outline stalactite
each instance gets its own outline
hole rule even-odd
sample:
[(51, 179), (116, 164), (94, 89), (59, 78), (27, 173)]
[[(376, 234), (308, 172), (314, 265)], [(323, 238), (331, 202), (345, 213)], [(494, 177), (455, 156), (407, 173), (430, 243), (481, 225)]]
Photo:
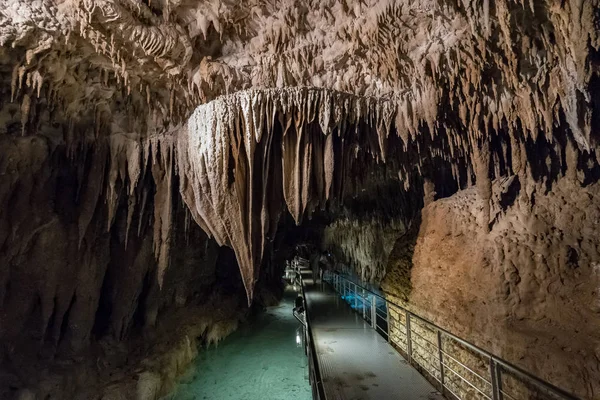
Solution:
[(492, 183), (489, 175), (490, 163), (490, 157), (489, 146), (487, 142), (485, 142), (481, 145), (475, 144), (474, 151), (474, 159), (477, 189), (481, 198), (483, 211), (481, 217), (481, 224), (484, 232), (489, 232), (490, 225), (491, 206), (490, 202), (492, 194)]
[[(391, 101), (377, 101), (324, 90), (289, 89), (285, 91), (254, 91), (240, 92), (197, 108), (186, 126), (177, 136), (177, 167), (180, 177), (180, 191), (195, 220), (222, 244), (231, 246), (235, 251), (250, 302), (270, 223), (266, 224), (266, 216), (280, 215), (276, 204), (269, 204), (267, 194), (255, 195), (256, 191), (279, 190), (283, 192), (288, 209), (299, 224), (305, 213), (309, 214), (332, 197), (351, 190), (354, 179), (344, 183), (343, 175), (358, 158), (358, 145), (349, 147), (354, 149), (351, 157), (345, 149), (343, 141), (363, 140), (361, 152), (368, 154), (375, 160), (382, 159), (395, 114), (400, 112)], [(282, 181), (267, 189), (268, 176), (264, 177), (264, 171), (279, 167), (271, 162), (282, 162)], [(273, 142), (273, 124), (271, 116), (278, 115), (282, 133), (281, 142)], [(346, 120), (356, 127), (363, 122), (368, 130), (364, 135), (346, 133)], [(272, 146), (281, 146), (282, 160), (271, 160), (270, 155)], [(254, 188), (255, 174), (263, 174), (262, 185)], [(264, 155), (256, 159), (255, 152), (259, 143), (265, 150)], [(330, 116), (340, 127), (332, 131), (329, 127)], [(336, 151), (335, 140), (342, 146)], [(338, 186), (332, 193), (334, 181)]]
[(25, 135), (26, 130), (28, 121), (29, 121), (29, 115), (31, 108), (31, 99), (29, 95), (30, 94), (25, 94), (22, 101), (21, 108), (21, 119), (22, 131), (22, 135)]
[[(356, 192), (365, 178), (347, 173), (360, 162), (388, 162), (407, 190), (415, 184), (413, 174), (426, 174), (443, 160), (460, 186), (469, 185), (475, 177), (483, 198), (489, 195), (490, 174), (533, 174), (524, 142), (545, 140), (552, 146), (563, 146), (554, 136), (558, 125), (565, 122), (569, 142), (580, 152), (593, 150), (591, 78), (597, 76), (591, 53), (600, 49), (600, 40), (595, 29), (597, 0), (551, 6), (506, 1), (453, 3), (425, 0), (406, 3), (349, 0), (338, 14), (327, 7), (308, 7), (310, 18), (299, 17), (294, 2), (281, 1), (250, 8), (247, 4), (191, 4), (175, 2), (154, 5), (156, 11), (135, 0), (69, 0), (57, 6), (48, 2), (21, 2), (19, 8), (9, 7), (0, 17), (0, 43), (17, 49), (10, 79), (11, 100), (20, 104), (22, 134), (36, 127), (38, 105), (44, 108), (44, 86), (67, 124), (66, 135), (71, 158), (88, 140), (107, 141), (107, 162), (94, 161), (93, 170), (106, 176), (101, 191), (82, 189), (83, 196), (102, 197), (107, 207), (107, 229), (112, 225), (121, 196), (128, 195), (127, 236), (135, 213), (139, 211), (138, 234), (142, 229), (145, 209), (153, 198), (148, 189), (134, 190), (150, 162), (160, 207), (154, 202), (155, 251), (164, 273), (172, 211), (171, 189), (173, 176), (179, 177), (179, 189), (195, 221), (221, 244), (234, 248), (250, 300), (263, 252), (283, 209), (272, 201), (280, 196), (297, 223), (328, 202)], [(78, 230), (82, 242), (94, 211), (87, 209)], [(82, 49), (92, 54), (73, 63), (64, 63), (64, 54), (75, 54)], [(80, 126), (94, 125), (93, 140)], [(501, 151), (490, 144), (499, 137)], [(111, 90), (116, 81), (121, 90)], [(500, 161), (510, 164), (500, 169)], [(574, 157), (566, 150), (571, 164)], [(190, 115), (188, 122), (178, 127)]]
[(174, 161), (173, 146), (168, 144), (168, 142), (162, 143), (157, 142), (152, 145), (151, 149), (153, 156), (151, 171), (157, 188), (154, 200), (154, 234), (153, 238), (154, 248), (154, 253), (157, 261), (158, 267), (157, 277), (159, 285), (162, 286), (164, 275), (168, 266), (170, 258), (170, 250), (172, 238), (173, 208), (173, 181), (174, 175), (173, 166)]

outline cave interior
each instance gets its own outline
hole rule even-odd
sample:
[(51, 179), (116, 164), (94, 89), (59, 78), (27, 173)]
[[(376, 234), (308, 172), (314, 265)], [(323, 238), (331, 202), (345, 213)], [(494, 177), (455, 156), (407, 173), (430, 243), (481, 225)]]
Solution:
[(295, 256), (328, 252), (339, 266), (417, 314), (582, 399), (600, 399), (600, 5), (598, 0), (95, 0), (0, 0), (0, 187), (0, 399), (157, 399), (168, 394), (204, 346), (216, 344), (282, 297), (284, 264)]

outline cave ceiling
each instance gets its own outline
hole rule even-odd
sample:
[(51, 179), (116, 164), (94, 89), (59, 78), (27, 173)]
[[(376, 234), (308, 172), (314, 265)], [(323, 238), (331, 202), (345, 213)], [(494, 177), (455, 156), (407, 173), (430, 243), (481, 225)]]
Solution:
[[(220, 243), (234, 248), (249, 298), (267, 242), (272, 239), (284, 204), (297, 222), (335, 197), (340, 197), (358, 178), (349, 172), (366, 162), (385, 163), (408, 188), (414, 171), (421, 175), (443, 162), (461, 188), (476, 183), (484, 198), (490, 197), (490, 179), (504, 175), (521, 174), (538, 177), (525, 143), (540, 140), (550, 147), (561, 169), (576, 168), (581, 153), (593, 164), (599, 140), (600, 114), (600, 13), (598, 0), (541, 1), (359, 0), (244, 1), (156, 0), (0, 0), (0, 66), (3, 80), (1, 117), (6, 121), (3, 134), (13, 140), (40, 134), (54, 145), (62, 144), (72, 153), (86, 146), (106, 146), (109, 156), (100, 170), (106, 176), (96, 193), (108, 206), (109, 228), (119, 196), (130, 196), (132, 208), (145, 197), (143, 189), (135, 189), (148, 173), (155, 181), (154, 216), (155, 254), (164, 271), (168, 257), (174, 191), (181, 195), (195, 221)], [(82, 207), (79, 225), (83, 236), (90, 219), (89, 207)]]

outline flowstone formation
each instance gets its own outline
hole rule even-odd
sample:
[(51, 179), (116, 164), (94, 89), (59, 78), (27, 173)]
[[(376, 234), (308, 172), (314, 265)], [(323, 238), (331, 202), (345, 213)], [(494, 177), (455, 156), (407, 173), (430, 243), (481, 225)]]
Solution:
[[(145, 297), (155, 298), (170, 287), (164, 279), (180, 266), (172, 249), (207, 245), (190, 233), (199, 226), (211, 239), (234, 250), (248, 302), (253, 300), (262, 265), (269, 262), (281, 217), (288, 211), (296, 223), (308, 223), (313, 213), (339, 215), (339, 203), (371, 206), (385, 201), (373, 195), (367, 203), (355, 201), (375, 186), (393, 185), (386, 202), (396, 202), (393, 212), (360, 217), (392, 231), (419, 232), (419, 210), (433, 201), (474, 186), (478, 235), (493, 235), (498, 224), (492, 183), (507, 178), (519, 180), (521, 189), (536, 187), (550, 194), (557, 181), (569, 177), (575, 192), (596, 182), (600, 176), (597, 154), (600, 143), (600, 4), (598, 0), (543, 1), (351, 0), (303, 1), (149, 0), (0, 0), (1, 149), (0, 154), (0, 263), (9, 266), (0, 272), (0, 317), (27, 321), (37, 306), (14, 301), (14, 277), (28, 265), (27, 281), (44, 282), (40, 241), (48, 248), (68, 241), (68, 253), (87, 258), (85, 264), (97, 277), (89, 282), (93, 300), (85, 307), (90, 316), (98, 311), (105, 272), (95, 264), (106, 265), (126, 250), (131, 256), (153, 254), (152, 269), (129, 297), (132, 310)], [(40, 325), (56, 324), (55, 341), (72, 324), (73, 286), (90, 276), (76, 272), (75, 262), (57, 270), (74, 281), (67, 291), (61, 285), (30, 285), (27, 293), (40, 296)], [(414, 237), (394, 241), (391, 233), (383, 254), (363, 271), (376, 280), (385, 275), (384, 266), (402, 257), (402, 282), (409, 280), (412, 257), (403, 257), (404, 248), (414, 249)], [(132, 313), (130, 309), (109, 333), (122, 338), (131, 328)], [(89, 316), (75, 346), (86, 347), (95, 318)], [(367, 266), (373, 248), (345, 253), (350, 258), (366, 255), (357, 265)], [(0, 330), (3, 343), (31, 328), (23, 321), (8, 337)], [(598, 262), (596, 253), (589, 251), (585, 262)], [(584, 397), (591, 391), (575, 388)], [(357, 213), (348, 213), (348, 225)]]

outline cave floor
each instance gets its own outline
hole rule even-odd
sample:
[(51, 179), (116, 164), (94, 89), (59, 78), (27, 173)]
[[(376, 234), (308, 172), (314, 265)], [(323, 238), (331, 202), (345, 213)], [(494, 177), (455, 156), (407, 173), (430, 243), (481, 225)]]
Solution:
[(298, 293), (288, 286), (285, 291), (283, 299), (278, 306), (270, 307), (254, 320), (241, 326), (239, 330), (223, 341), (215, 348), (202, 350), (195, 364), (182, 380), (174, 393), (166, 398), (174, 400), (306, 400), (312, 399), (310, 385), (308, 381), (307, 360), (302, 347), (296, 343), (297, 330), (300, 326), (292, 314), (294, 300)]
[(441, 394), (400, 355), (356, 313), (341, 299), (327, 283), (313, 283), (312, 272), (303, 272), (303, 277), (308, 314), (314, 339), (325, 392), (328, 400), (343, 400), (347, 399), (358, 400), (392, 400), (396, 399), (411, 400), (443, 400)]

